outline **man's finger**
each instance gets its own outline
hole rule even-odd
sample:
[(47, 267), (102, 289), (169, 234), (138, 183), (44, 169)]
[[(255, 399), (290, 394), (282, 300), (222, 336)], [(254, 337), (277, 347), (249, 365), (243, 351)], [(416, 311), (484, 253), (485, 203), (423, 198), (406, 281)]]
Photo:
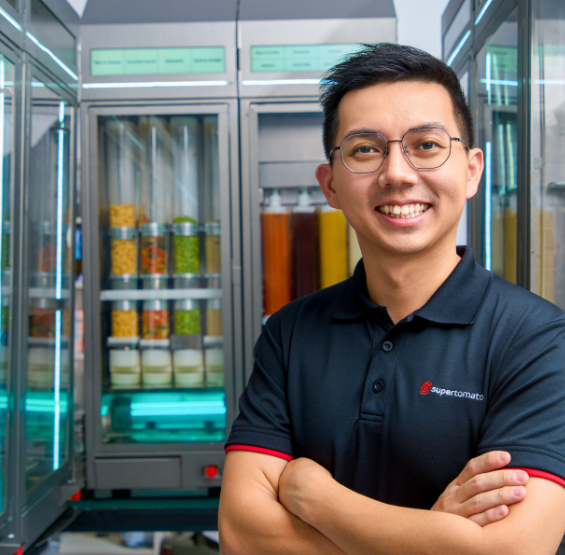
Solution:
[(457, 478), (456, 477), (455, 483), (460, 486), (462, 485), (475, 476), (481, 474), (493, 471), (507, 466), (511, 459), (509, 452), (499, 451), (492, 451), (471, 459)]
[(522, 501), (526, 496), (526, 487), (518, 486), (513, 487), (505, 487), (484, 493), (479, 494), (473, 497), (464, 503), (459, 507), (458, 514), (463, 517), (468, 518), (485, 512), (505, 504), (507, 506)]
[(469, 519), (481, 526), (484, 526), (488, 524), (502, 520), (509, 514), (509, 510), (507, 506), (503, 505), (496, 507), (482, 513), (471, 516)]
[(457, 489), (456, 496), (457, 500), (461, 503), (465, 502), (478, 494), (499, 489), (508, 486), (525, 486), (529, 480), (529, 476), (525, 471), (510, 469), (497, 470), (477, 475), (470, 479)]

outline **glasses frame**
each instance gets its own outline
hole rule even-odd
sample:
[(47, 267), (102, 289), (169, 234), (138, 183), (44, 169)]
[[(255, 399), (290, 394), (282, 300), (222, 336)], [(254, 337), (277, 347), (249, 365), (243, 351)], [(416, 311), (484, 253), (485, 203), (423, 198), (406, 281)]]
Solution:
[[(470, 151), (464, 140), (459, 137), (453, 137), (444, 129), (440, 127), (429, 127), (429, 129), (436, 129), (440, 130), (448, 135), (450, 139), (450, 144), (449, 153), (445, 160), (440, 164), (431, 168), (425, 168), (416, 166), (409, 157), (407, 150), (404, 144), (404, 138), (411, 132), (418, 129), (410, 129), (405, 133), (401, 139), (389, 140), (380, 132), (371, 132), (353, 133), (347, 136), (341, 141), (340, 145), (332, 148), (329, 154), (331, 160), (331, 157), (334, 151), (340, 151), (340, 157), (344, 167), (354, 174), (370, 174), (379, 171), (387, 157), (389, 153), (389, 144), (397, 142), (401, 143), (401, 148), (408, 161), (413, 168), (419, 170), (431, 170), (436, 169), (444, 165), (451, 155), (451, 145), (453, 141), (456, 141), (462, 143), (467, 151)], [(386, 146), (381, 164), (375, 170), (364, 172), (355, 171), (348, 167), (343, 158), (343, 151), (342, 146), (344, 142), (350, 138), (359, 135), (377, 135), (383, 138), (386, 143)]]

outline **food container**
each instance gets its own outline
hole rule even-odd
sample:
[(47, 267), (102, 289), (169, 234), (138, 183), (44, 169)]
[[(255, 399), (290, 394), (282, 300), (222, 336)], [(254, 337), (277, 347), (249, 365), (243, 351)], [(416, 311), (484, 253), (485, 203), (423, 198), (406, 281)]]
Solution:
[(111, 284), (111, 288), (117, 290), (133, 290), (137, 289), (138, 285), (138, 280), (136, 276), (126, 275), (114, 275), (110, 276)]
[(40, 299), (32, 299), (30, 303), (30, 314), (29, 318), (30, 324), (29, 333), (30, 337), (39, 338), (55, 338), (56, 307), (56, 301), (53, 299), (38, 298)]
[(112, 387), (124, 388), (127, 387), (138, 387), (141, 382), (141, 375), (140, 358), (138, 349), (132, 346), (115, 346), (110, 349), (110, 379)]
[(139, 321), (136, 301), (125, 300), (123, 301), (115, 301), (112, 303), (111, 324), (113, 337), (138, 337), (139, 333)]
[(110, 228), (119, 228), (124, 227), (131, 228), (136, 226), (135, 209), (135, 204), (110, 204)]
[(222, 348), (211, 348), (206, 350), (205, 356), (206, 360), (206, 381), (208, 386), (217, 387), (224, 385), (224, 354)]
[(1, 246), (2, 250), (0, 267), (2, 272), (9, 271), (11, 268), (11, 221), (3, 221), (2, 224), (2, 235)]
[(168, 257), (169, 247), (168, 243), (169, 239), (168, 226), (156, 223), (148, 223), (142, 225), (141, 231), (142, 235), (141, 240), (141, 274), (155, 274), (168, 275)]
[(51, 222), (46, 221), (35, 226), (32, 244), (35, 250), (33, 257), (35, 264), (34, 271), (38, 273), (46, 273), (48, 274), (56, 272), (57, 258), (57, 238)]
[(201, 313), (196, 300), (186, 299), (175, 301), (174, 322), (174, 333), (177, 335), (201, 335)]
[[(30, 347), (28, 353), (27, 386), (32, 389), (53, 389), (54, 385), (55, 351), (53, 347), (49, 348), (39, 347)], [(60, 357), (61, 362), (60, 381), (61, 388), (67, 387), (69, 380), (69, 353), (68, 349), (62, 349)]]
[[(218, 337), (223, 336), (222, 313), (222, 298), (214, 298), (207, 301), (206, 312), (206, 335)], [(208, 278), (208, 285), (209, 289), (220, 289), (221, 283), (219, 276)]]
[(200, 246), (197, 226), (193, 219), (188, 217), (180, 216), (174, 219), (173, 231), (174, 274), (198, 274), (200, 269)]
[(142, 277), (143, 285), (143, 289), (156, 289), (160, 290), (164, 289), (168, 289), (168, 277), (160, 275), (147, 275)]
[(220, 223), (205, 223), (205, 241), (206, 271), (207, 274), (221, 274), (221, 247), (220, 243), (221, 231)]
[(111, 275), (129, 275), (133, 276), (137, 275), (138, 258), (137, 252), (138, 233), (136, 227), (120, 227), (109, 229), (109, 234), (111, 238)]
[(174, 380), (177, 387), (204, 386), (204, 366), (202, 349), (181, 349), (174, 352), (173, 358), (174, 364)]
[(144, 349), (142, 352), (142, 382), (145, 387), (171, 387), (173, 382), (173, 377), (171, 357), (171, 353), (168, 349), (162, 348)]
[(170, 322), (168, 306), (166, 301), (160, 300), (154, 300), (150, 301), (145, 301), (143, 311), (143, 339), (168, 339), (170, 334)]

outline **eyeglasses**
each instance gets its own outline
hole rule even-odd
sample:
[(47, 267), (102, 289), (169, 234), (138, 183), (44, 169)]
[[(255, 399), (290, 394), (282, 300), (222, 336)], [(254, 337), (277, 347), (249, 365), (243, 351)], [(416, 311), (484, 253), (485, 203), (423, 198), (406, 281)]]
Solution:
[(388, 140), (379, 132), (356, 133), (346, 136), (339, 146), (332, 148), (330, 155), (335, 151), (339, 150), (343, 164), (351, 173), (373, 173), (379, 170), (389, 153), (389, 143), (399, 142), (410, 164), (416, 169), (435, 169), (445, 164), (451, 153), (451, 146), (453, 141), (461, 142), (467, 151), (469, 150), (464, 141), (457, 137), (451, 137), (447, 131), (438, 127), (424, 127), (410, 130), (399, 140)]

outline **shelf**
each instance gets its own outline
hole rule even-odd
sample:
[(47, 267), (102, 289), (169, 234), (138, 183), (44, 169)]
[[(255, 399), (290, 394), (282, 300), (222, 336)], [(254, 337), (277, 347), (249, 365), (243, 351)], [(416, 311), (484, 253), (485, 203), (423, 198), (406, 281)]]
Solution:
[(131, 300), (135, 301), (150, 300), (177, 300), (192, 299), (197, 300), (218, 299), (222, 298), (222, 289), (199, 289), (148, 289), (126, 290), (109, 290), (101, 291), (100, 296), (100, 301), (114, 301)]
[[(118, 337), (108, 336), (107, 341), (108, 347), (135, 347), (139, 344), (139, 348), (169, 348), (171, 341), (170, 339), (141, 339), (138, 337)], [(225, 340), (222, 336), (202, 336), (202, 347), (205, 348), (222, 348)], [(199, 345), (184, 345), (182, 340), (184, 336), (172, 336), (174, 340), (173, 350), (177, 350), (185, 348), (201, 348)], [(188, 336), (191, 337), (196, 337), (200, 338), (201, 336)]]
[[(32, 337), (28, 337), (28, 346), (47, 347), (53, 347), (57, 344), (55, 338), (46, 338)], [(61, 346), (64, 347), (68, 345), (68, 337), (61, 337)]]

